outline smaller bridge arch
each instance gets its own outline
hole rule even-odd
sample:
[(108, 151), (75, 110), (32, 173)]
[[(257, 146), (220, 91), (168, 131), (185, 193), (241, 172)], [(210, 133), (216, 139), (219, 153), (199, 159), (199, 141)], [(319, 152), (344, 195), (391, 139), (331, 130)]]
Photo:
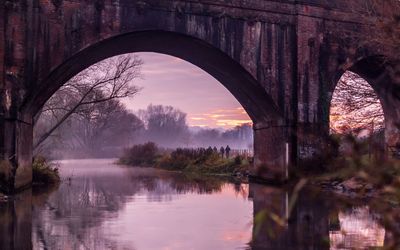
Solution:
[(394, 81), (393, 74), (394, 69), (393, 66), (398, 64), (393, 64), (383, 55), (371, 55), (359, 58), (345, 68), (338, 71), (335, 77), (334, 83), (329, 90), (329, 106), (331, 103), (334, 91), (342, 75), (347, 71), (353, 72), (358, 75), (363, 79), (371, 86), (378, 98), (382, 107), (384, 117), (385, 131), (385, 147), (392, 147), (400, 142), (400, 127), (398, 123), (400, 119), (400, 114), (398, 108), (400, 104), (398, 96), (395, 96), (400, 93), (397, 89), (399, 85)]
[(400, 82), (397, 82), (396, 75), (400, 76), (400, 70), (398, 62), (391, 62), (384, 56), (379, 55), (377, 56), (371, 56), (363, 58), (354, 64), (350, 69), (352, 71), (364, 78), (372, 87), (375, 91), (380, 101), (384, 113), (385, 125), (385, 141), (386, 147), (394, 147), (400, 144), (400, 109), (399, 111), (400, 103)]

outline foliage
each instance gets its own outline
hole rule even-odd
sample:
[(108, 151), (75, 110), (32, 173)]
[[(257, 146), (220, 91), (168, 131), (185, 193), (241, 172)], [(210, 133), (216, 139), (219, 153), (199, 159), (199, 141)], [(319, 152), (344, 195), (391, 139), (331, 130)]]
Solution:
[(39, 156), (35, 157), (35, 158), (33, 162), (32, 169), (32, 174), (33, 184), (36, 185), (44, 185), (48, 186), (57, 184), (60, 182), (60, 178), (59, 174), (58, 167), (53, 164), (49, 163), (44, 157)]
[(146, 143), (138, 145), (134, 145), (134, 146), (128, 149), (126, 149), (119, 161), (120, 165), (121, 164), (136, 166), (152, 166), (155, 164), (158, 157), (158, 152), (159, 152), (158, 148), (155, 143), (151, 142)]

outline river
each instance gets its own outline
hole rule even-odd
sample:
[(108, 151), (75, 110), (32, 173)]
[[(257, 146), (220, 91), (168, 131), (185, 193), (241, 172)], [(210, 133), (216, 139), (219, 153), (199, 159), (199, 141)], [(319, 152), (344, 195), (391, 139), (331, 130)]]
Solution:
[[(373, 214), (367, 205), (351, 206), (337, 206), (337, 202), (325, 194), (320, 194), (307, 190), (301, 192), (295, 206), (290, 210), (293, 192), (257, 184), (242, 184), (215, 177), (188, 176), (178, 173), (149, 168), (131, 168), (116, 165), (110, 160), (66, 160), (60, 162), (60, 171), (63, 181), (59, 187), (52, 190), (33, 190), (31, 215), (24, 198), (19, 200), (20, 205), (13, 204), (18, 223), (13, 223), (22, 233), (15, 233), (15, 228), (6, 228), (7, 223), (0, 227), (3, 244), (8, 239), (8, 246), (26, 248), (30, 244), (35, 249), (184, 249), (362, 249), (383, 246), (387, 235), (385, 229), (378, 223), (380, 218), (378, 214)], [(278, 225), (281, 219), (290, 214), (291, 218), (288, 222), (282, 221), (282, 225)], [(9, 211), (2, 204), (0, 212), (4, 215)], [(31, 223), (27, 222), (31, 216)]]

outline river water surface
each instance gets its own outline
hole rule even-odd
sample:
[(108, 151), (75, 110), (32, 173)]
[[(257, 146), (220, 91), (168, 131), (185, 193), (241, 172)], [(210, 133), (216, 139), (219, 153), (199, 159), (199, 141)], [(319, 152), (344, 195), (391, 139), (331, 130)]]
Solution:
[[(385, 229), (379, 225), (379, 215), (372, 213), (367, 206), (337, 208), (336, 204), (325, 195), (305, 191), (299, 195), (299, 199), (292, 211), (289, 211), (292, 192), (286, 190), (254, 184), (242, 184), (215, 177), (206, 178), (148, 168), (131, 168), (114, 165), (112, 160), (68, 160), (60, 162), (60, 171), (64, 182), (55, 190), (34, 190), (32, 198), (32, 245), (34, 249), (210, 249), (365, 249), (384, 245), (386, 234)], [(276, 223), (291, 213), (289, 222), (280, 226)]]

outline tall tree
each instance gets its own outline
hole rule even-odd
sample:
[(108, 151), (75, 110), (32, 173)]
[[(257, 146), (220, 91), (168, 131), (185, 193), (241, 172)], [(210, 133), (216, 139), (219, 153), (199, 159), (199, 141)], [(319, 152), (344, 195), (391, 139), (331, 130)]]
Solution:
[(146, 110), (139, 110), (139, 116), (145, 124), (146, 130), (144, 135), (146, 140), (154, 142), (162, 146), (169, 147), (173, 147), (185, 144), (189, 136), (188, 126), (186, 120), (186, 113), (183, 112), (171, 106), (155, 105), (149, 105)]
[(37, 121), (44, 114), (50, 115), (52, 123), (45, 132), (42, 127), (40, 134), (36, 133), (36, 137), (34, 141), (34, 149), (39, 146), (59, 127), (72, 115), (77, 113), (81, 113), (91, 105), (106, 102), (117, 99), (133, 96), (141, 90), (133, 84), (133, 80), (141, 76), (141, 67), (143, 63), (141, 59), (137, 56), (127, 55), (123, 55), (104, 60), (98, 63), (93, 65), (80, 73), (70, 80), (57, 91), (48, 101), (37, 116)]

